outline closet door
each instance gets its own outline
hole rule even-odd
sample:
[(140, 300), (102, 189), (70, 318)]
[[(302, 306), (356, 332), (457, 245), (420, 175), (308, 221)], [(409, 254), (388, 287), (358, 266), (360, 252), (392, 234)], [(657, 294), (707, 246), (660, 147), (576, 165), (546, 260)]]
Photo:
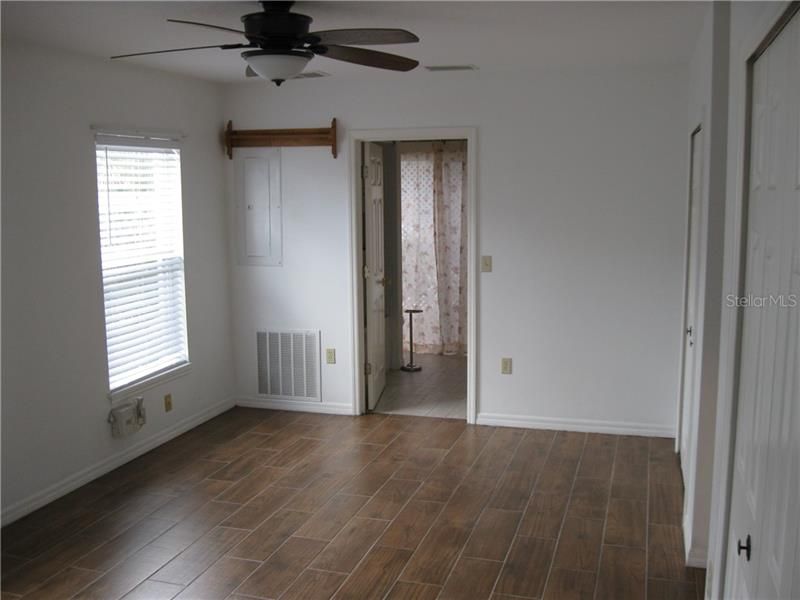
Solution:
[(729, 525), (728, 596), (734, 598), (790, 598), (798, 589), (796, 577), (800, 480), (800, 424), (798, 341), (799, 336), (797, 299), (800, 292), (800, 83), (800, 16), (796, 15), (753, 64), (748, 208), (747, 212), (745, 284), (739, 380), (737, 422), (730, 527)]

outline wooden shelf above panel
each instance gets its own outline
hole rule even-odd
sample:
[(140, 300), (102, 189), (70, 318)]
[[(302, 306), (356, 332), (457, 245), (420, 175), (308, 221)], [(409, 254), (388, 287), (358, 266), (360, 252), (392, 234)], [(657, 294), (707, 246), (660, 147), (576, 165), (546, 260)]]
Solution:
[(336, 121), (334, 117), (329, 128), (284, 129), (238, 130), (233, 129), (232, 121), (228, 121), (224, 134), (224, 142), (227, 155), (231, 160), (234, 147), (295, 147), (318, 146), (330, 146), (333, 157), (337, 158), (337, 130)]

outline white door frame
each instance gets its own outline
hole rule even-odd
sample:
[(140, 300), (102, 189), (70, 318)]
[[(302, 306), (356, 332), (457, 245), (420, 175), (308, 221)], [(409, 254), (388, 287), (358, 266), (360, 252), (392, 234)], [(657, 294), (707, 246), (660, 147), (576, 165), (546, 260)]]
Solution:
[[(691, 244), (692, 226), (693, 226), (692, 211), (694, 202), (692, 187), (695, 175), (694, 170), (694, 154), (697, 150), (694, 144), (694, 137), (705, 130), (701, 121), (690, 133), (688, 148), (689, 162), (687, 200), (686, 238), (685, 245), (684, 276), (681, 345), (680, 349), (679, 390), (678, 395), (675, 443), (675, 451), (679, 453), (683, 439), (683, 419), (684, 405), (686, 401), (684, 386), (686, 375), (685, 361), (686, 355), (686, 340), (688, 321), (688, 307), (691, 300), (689, 297), (692, 253), (705, 247), (701, 239), (694, 249)], [(702, 190), (700, 200), (700, 211), (702, 215), (702, 199), (705, 194)], [(701, 221), (700, 239), (704, 237), (704, 228)], [(704, 154), (703, 160), (705, 163), (705, 147), (698, 149)], [(694, 329), (699, 329), (696, 321)], [(688, 458), (681, 456), (682, 461)], [(694, 320), (698, 320), (698, 314)]]
[[(723, 289), (728, 293), (743, 294), (746, 253), (743, 245), (746, 241), (749, 163), (750, 153), (750, 98), (752, 65), (793, 4), (788, 1), (773, 3), (763, 3), (758, 19), (737, 44), (731, 44), (730, 65), (730, 94), (727, 189)], [(741, 336), (742, 309), (723, 309), (721, 328), (719, 380), (713, 478), (712, 517), (710, 528), (709, 569), (707, 581), (707, 597), (723, 600), (727, 591), (725, 587), (726, 560), (729, 545), (728, 534), (730, 515), (737, 418), (739, 363)]]
[(354, 325), (352, 335), (352, 345), (354, 361), (354, 386), (353, 414), (363, 414), (366, 410), (365, 403), (366, 399), (364, 381), (365, 350), (363, 341), (364, 331), (363, 279), (362, 274), (362, 216), (359, 204), (361, 200), (361, 170), (359, 144), (363, 142), (467, 140), (467, 247), (468, 253), (467, 270), (467, 423), (475, 424), (477, 412), (477, 275), (477, 207), (476, 180), (477, 130), (473, 127), (449, 127), (445, 128), (416, 128), (349, 130), (348, 143), (350, 165), (351, 291), (352, 317)]

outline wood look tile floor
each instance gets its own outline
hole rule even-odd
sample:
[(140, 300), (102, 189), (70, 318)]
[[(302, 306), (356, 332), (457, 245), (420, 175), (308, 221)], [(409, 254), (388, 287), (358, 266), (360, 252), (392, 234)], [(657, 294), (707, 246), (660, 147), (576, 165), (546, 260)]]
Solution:
[(704, 572), (684, 566), (680, 523), (682, 484), (672, 440), (607, 435), (469, 426), (458, 420), (375, 414), (348, 417), (235, 408), (2, 529), (2, 599), (211, 599), (489, 599), (696, 600), (702, 597)]
[[(467, 359), (463, 356), (447, 356), (427, 354), (415, 354), (414, 362), (423, 368), (419, 372), (405, 372), (401, 370), (388, 370), (386, 386), (376, 407), (375, 413), (466, 419), (467, 375)], [(404, 360), (408, 357), (406, 352)]]

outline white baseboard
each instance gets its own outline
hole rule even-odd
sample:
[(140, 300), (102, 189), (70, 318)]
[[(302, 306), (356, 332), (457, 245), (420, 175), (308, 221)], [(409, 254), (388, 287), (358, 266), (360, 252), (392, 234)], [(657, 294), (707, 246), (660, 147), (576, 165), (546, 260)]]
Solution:
[(121, 451), (62, 480), (3, 509), (1, 518), (4, 526), (61, 497), (87, 483), (124, 464), (183, 433), (235, 406), (234, 398), (229, 398), (210, 407), (195, 415), (188, 417)]
[(686, 566), (705, 569), (707, 565), (708, 548), (692, 548), (689, 552), (686, 561)]
[(328, 414), (354, 415), (352, 404), (328, 403), (309, 401), (254, 397), (240, 397), (235, 400), (235, 405), (244, 407), (294, 411)]
[(652, 437), (674, 437), (675, 433), (672, 428), (653, 424), (597, 420), (539, 417), (532, 416), (489, 413), (478, 413), (476, 424), (483, 425), (558, 430), (643, 436)]

